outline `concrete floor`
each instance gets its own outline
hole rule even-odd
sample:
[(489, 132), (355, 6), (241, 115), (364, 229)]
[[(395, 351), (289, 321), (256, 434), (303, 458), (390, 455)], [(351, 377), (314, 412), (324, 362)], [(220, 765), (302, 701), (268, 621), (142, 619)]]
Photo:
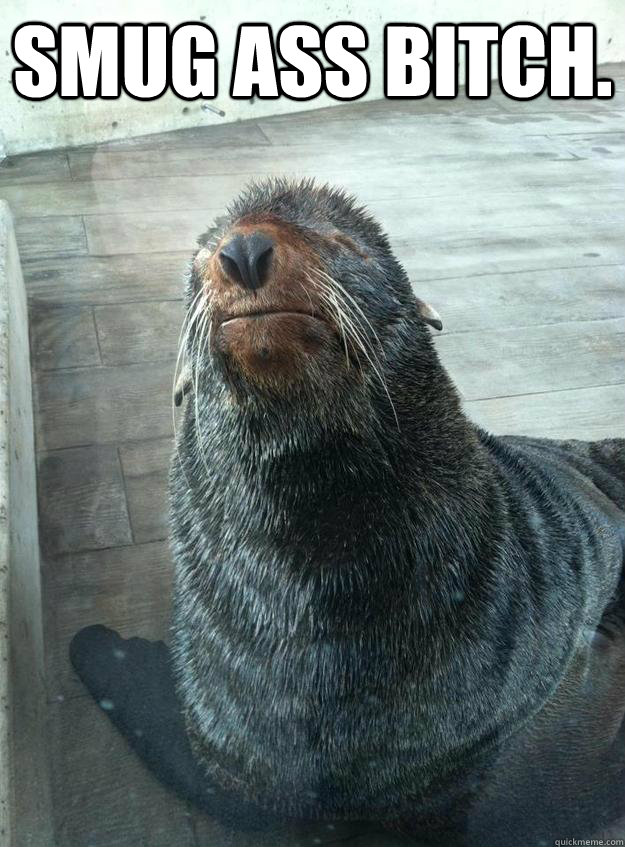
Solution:
[[(512, 101), (496, 93), (487, 101), (381, 102), (340, 106), (307, 114), (173, 133), (98, 146), (14, 157), (0, 167), (0, 193), (13, 208), (29, 298), (34, 376), (50, 736), (57, 845), (64, 847), (202, 847), (259, 844), (259, 838), (227, 832), (164, 791), (141, 767), (82, 689), (67, 661), (68, 639), (83, 625), (101, 621), (127, 635), (162, 637), (167, 631), (170, 572), (165, 509), (166, 470), (171, 448), (171, 378), (181, 316), (182, 277), (195, 239), (249, 179), (270, 174), (312, 175), (353, 190), (383, 222), (419, 296), (435, 305), (446, 325), (436, 344), (460, 389), (470, 416), (493, 431), (592, 439), (625, 434), (625, 306), (623, 66), (605, 69), (616, 81), (617, 94), (612, 101)], [(380, 845), (401, 842), (359, 827), (338, 825), (272, 834), (266, 843)]]

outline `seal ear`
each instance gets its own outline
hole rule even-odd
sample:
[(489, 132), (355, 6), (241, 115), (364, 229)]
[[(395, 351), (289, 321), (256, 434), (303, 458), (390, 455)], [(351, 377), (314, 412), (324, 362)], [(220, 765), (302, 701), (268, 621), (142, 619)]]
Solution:
[(191, 374), (189, 368), (185, 367), (180, 374), (177, 380), (174, 391), (174, 402), (177, 407), (181, 406), (184, 396), (191, 390), (192, 384)]
[(443, 324), (440, 316), (436, 310), (432, 306), (417, 298), (418, 312), (422, 319), (430, 326), (439, 331), (443, 330)]

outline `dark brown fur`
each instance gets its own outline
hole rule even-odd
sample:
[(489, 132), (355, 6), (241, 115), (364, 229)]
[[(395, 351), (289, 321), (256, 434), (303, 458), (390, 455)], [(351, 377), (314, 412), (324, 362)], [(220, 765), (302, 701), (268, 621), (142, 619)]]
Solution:
[[(463, 415), (456, 391), (438, 360), (425, 325), (429, 318), (375, 222), (338, 191), (277, 181), (253, 188), (234, 205), (214, 244), (199, 253), (190, 281), (189, 300), (205, 290), (213, 333), (204, 353), (193, 330), (187, 345), (198, 393), (188, 405), (171, 476), (172, 531), (176, 569), (174, 655), (180, 695), (195, 753), (215, 781), (282, 814), (397, 821), (432, 838), (513, 843), (556, 837), (568, 819), (580, 834), (593, 827), (596, 801), (556, 813), (533, 797), (529, 749), (558, 750), (559, 771), (552, 770), (542, 793), (569, 803), (557, 774), (572, 766), (574, 786), (609, 797), (598, 818), (606, 820), (620, 811), (613, 780), (587, 758), (568, 751), (567, 715), (598, 743), (598, 762), (623, 774), (616, 744), (622, 713), (620, 646), (599, 649), (593, 634), (607, 610), (619, 603), (625, 501), (623, 440), (588, 444), (494, 437), (479, 430)], [(276, 243), (268, 280), (258, 291), (243, 290), (220, 269), (219, 250), (235, 233), (254, 230), (271, 237)], [(370, 363), (352, 341), (345, 351), (340, 325), (311, 280), (319, 269), (340, 282), (367, 317), (359, 325), (377, 359)], [(599, 725), (583, 706), (595, 688)], [(511, 788), (502, 790), (496, 776), (502, 766)], [(612, 678), (621, 700), (611, 713)], [(516, 785), (525, 793), (511, 808)], [(532, 807), (541, 811), (530, 825)]]

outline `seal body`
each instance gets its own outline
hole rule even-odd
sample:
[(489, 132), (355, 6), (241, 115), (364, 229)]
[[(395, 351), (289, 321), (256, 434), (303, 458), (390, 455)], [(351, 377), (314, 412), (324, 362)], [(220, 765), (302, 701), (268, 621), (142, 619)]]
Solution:
[(170, 476), (172, 541), (175, 564), (173, 664), (187, 729), (197, 759), (217, 783), (284, 815), (400, 821), (451, 821), (489, 769), (524, 732), (531, 735), (555, 703), (577, 696), (596, 656), (591, 642), (603, 615), (618, 605), (623, 555), (625, 446), (621, 439), (593, 444), (491, 436), (465, 418), (455, 390), (435, 353), (421, 305), (377, 224), (342, 193), (327, 188), (277, 181), (253, 187), (236, 204), (194, 257), (187, 293), (188, 317), (185, 341), (190, 387)]

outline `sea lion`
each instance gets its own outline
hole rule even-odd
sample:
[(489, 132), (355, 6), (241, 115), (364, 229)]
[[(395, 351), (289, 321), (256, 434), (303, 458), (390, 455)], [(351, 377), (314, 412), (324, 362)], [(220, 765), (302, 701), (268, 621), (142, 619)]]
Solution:
[(175, 575), (171, 650), (137, 639), (125, 642), (105, 627), (87, 628), (72, 641), (71, 658), (80, 675), (136, 749), (162, 779), (215, 814), (222, 807), (248, 810), (248, 817), (367, 819), (402, 828), (424, 842), (524, 845), (587, 834), (624, 813), (625, 609), (622, 592), (625, 515), (625, 441), (558, 441), (490, 435), (469, 422), (431, 341), (428, 325), (440, 326), (440, 318), (413, 294), (408, 277), (373, 218), (343, 192), (311, 183), (276, 180), (253, 185), (232, 205), (217, 232), (201, 241), (189, 276), (184, 346), (187, 361), (175, 400), (189, 394), (170, 474), (171, 528)]

